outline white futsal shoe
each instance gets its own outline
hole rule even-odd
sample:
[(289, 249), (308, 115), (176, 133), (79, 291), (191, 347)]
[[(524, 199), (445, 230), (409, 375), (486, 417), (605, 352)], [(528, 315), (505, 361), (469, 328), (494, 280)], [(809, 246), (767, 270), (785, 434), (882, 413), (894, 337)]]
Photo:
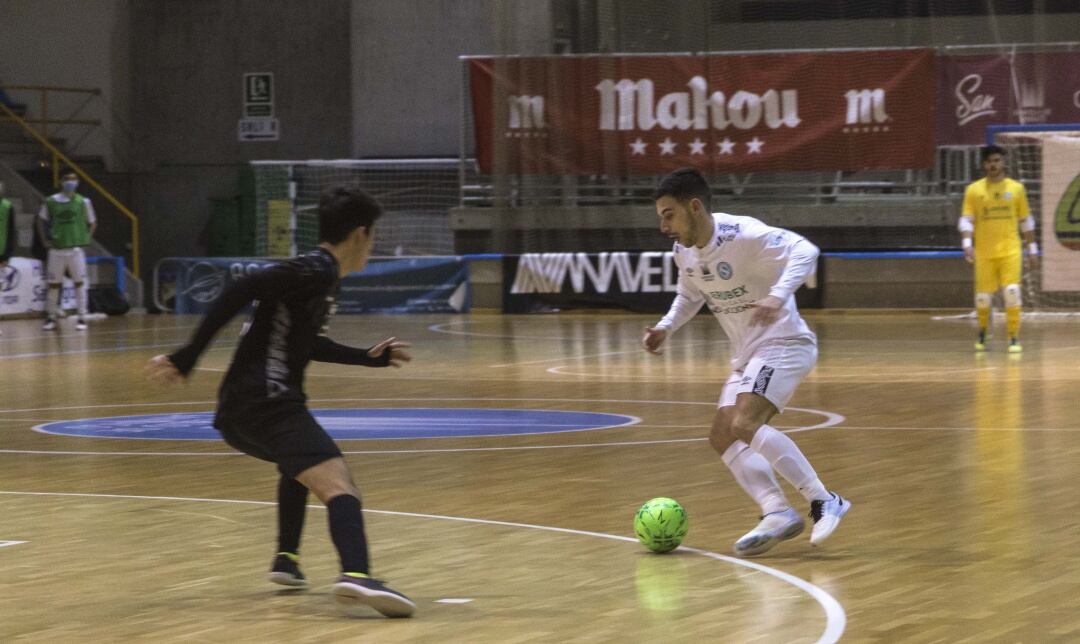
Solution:
[(765, 553), (781, 541), (790, 539), (802, 533), (804, 529), (804, 521), (794, 509), (789, 508), (779, 512), (775, 512), (762, 516), (759, 524), (752, 530), (738, 540), (734, 545), (734, 553), (739, 556), (751, 556)]
[(840, 521), (849, 510), (851, 506), (850, 502), (834, 492), (830, 492), (831, 498), (825, 501), (817, 500), (811, 502), (810, 516), (814, 523), (810, 540), (811, 544), (815, 546), (819, 545), (824, 541), (834, 532)]

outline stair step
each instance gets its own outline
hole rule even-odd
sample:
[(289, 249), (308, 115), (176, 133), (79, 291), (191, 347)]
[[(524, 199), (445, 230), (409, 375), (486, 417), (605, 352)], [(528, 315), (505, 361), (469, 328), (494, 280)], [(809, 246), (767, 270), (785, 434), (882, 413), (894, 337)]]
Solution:
[(18, 143), (0, 142), (0, 156), (11, 155), (31, 155), (36, 154), (41, 157), (41, 146), (24, 143)]
[(21, 173), (34, 171), (41, 169), (41, 158), (37, 155), (0, 155), (0, 160), (14, 170)]

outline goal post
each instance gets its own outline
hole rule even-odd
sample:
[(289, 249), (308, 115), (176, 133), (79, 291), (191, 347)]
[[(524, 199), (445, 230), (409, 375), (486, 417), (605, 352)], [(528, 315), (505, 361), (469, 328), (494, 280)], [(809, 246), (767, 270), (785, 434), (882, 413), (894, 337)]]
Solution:
[(255, 251), (258, 256), (287, 256), (313, 249), (317, 245), (319, 236), (317, 210), (319, 196), (329, 186), (343, 184), (358, 186), (372, 194), (385, 209), (377, 225), (373, 254), (386, 256), (455, 254), (448, 212), (460, 202), (459, 159), (295, 160), (251, 161), (255, 182)]
[(1007, 153), (1008, 174), (1025, 185), (1042, 254), (1039, 269), (1024, 272), (1023, 294), (1025, 313), (1080, 315), (1080, 123), (1060, 124), (997, 125), (987, 127), (987, 142), (1004, 148)]

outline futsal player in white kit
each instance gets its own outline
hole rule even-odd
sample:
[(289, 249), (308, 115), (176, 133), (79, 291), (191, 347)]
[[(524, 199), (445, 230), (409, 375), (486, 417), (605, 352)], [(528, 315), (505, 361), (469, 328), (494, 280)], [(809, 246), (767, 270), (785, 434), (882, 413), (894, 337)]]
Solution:
[(761, 506), (761, 522), (733, 545), (738, 556), (761, 555), (780, 542), (798, 536), (805, 528), (800, 513), (792, 508), (773, 473), (774, 469), (798, 490), (810, 504), (813, 525), (810, 541), (816, 547), (831, 535), (850, 508), (848, 500), (828, 490), (792, 439), (767, 424), (776, 413), (783, 411), (801, 380), (813, 369), (817, 356), (816, 337), (798, 313), (793, 293), (814, 272), (819, 249), (797, 233), (769, 226), (755, 218), (710, 212), (710, 188), (699, 171), (686, 167), (664, 177), (653, 194), (662, 232), (674, 240), (674, 258), (679, 270), (676, 296), (667, 315), (644, 333), (644, 349), (657, 355), (666, 338), (695, 316), (702, 306), (708, 306), (732, 343), (732, 372), (723, 387), (708, 439), (741, 487)]

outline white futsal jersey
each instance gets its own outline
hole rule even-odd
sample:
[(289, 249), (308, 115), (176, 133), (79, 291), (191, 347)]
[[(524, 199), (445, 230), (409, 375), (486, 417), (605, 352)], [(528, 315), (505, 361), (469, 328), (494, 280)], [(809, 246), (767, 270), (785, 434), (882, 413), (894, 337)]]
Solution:
[[(674, 258), (679, 270), (676, 297), (668, 313), (656, 326), (672, 333), (691, 319), (705, 304), (713, 312), (732, 344), (732, 365), (735, 370), (743, 369), (760, 346), (774, 340), (805, 339), (816, 343), (816, 338), (798, 312), (793, 294), (815, 270), (819, 249), (802, 236), (787, 230), (769, 226), (751, 217), (714, 213), (715, 226), (712, 237), (704, 248), (687, 248), (676, 242), (673, 249)], [(770, 294), (784, 301), (776, 320), (768, 326), (751, 326), (752, 303)]]

